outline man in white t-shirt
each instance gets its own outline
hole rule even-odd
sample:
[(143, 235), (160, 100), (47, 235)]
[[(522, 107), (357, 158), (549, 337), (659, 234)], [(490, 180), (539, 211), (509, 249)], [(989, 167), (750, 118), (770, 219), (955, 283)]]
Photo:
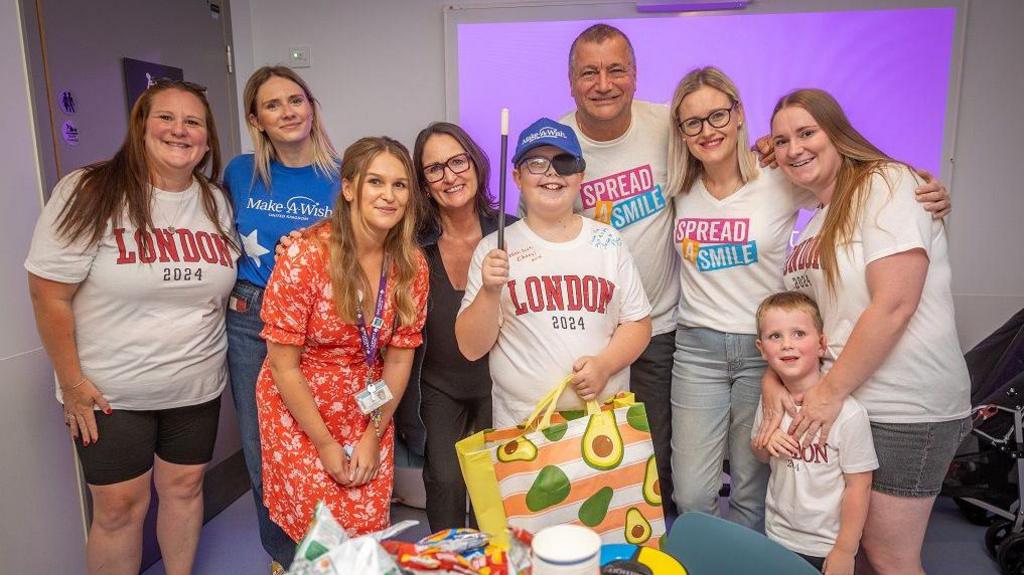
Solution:
[(587, 166), (586, 174), (575, 208), (588, 217), (610, 225), (618, 231), (633, 257), (643, 286), (651, 305), (652, 339), (642, 355), (631, 365), (629, 386), (639, 400), (645, 403), (654, 445), (666, 518), (676, 516), (672, 495), (670, 391), (675, 340), (675, 309), (679, 301), (678, 262), (672, 242), (672, 206), (665, 201), (670, 116), (668, 106), (633, 100), (636, 87), (636, 63), (633, 48), (627, 36), (619, 30), (605, 24), (597, 24), (583, 31), (573, 42), (569, 55), (569, 81), (577, 109), (559, 120), (576, 131)]

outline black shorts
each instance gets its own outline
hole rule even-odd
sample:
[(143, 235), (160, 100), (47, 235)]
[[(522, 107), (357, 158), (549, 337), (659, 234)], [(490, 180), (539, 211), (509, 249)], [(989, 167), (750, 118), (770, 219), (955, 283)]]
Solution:
[(205, 464), (211, 461), (216, 438), (219, 419), (220, 396), (212, 400), (198, 405), (159, 410), (143, 411), (115, 410), (108, 416), (97, 410), (96, 417), (99, 440), (84, 447), (79, 437), (75, 444), (87, 483), (93, 485), (108, 485), (122, 482), (141, 476), (152, 468), (155, 455), (170, 463), (185, 465)]

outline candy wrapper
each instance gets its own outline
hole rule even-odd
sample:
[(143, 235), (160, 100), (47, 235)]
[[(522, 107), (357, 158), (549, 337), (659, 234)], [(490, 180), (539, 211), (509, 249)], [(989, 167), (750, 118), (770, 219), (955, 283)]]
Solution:
[(415, 521), (403, 521), (381, 531), (351, 539), (343, 527), (336, 521), (325, 504), (321, 501), (317, 506), (309, 529), (297, 548), (295, 557), (288, 573), (292, 575), (349, 575), (357, 573), (361, 575), (400, 575), (401, 571), (386, 550), (381, 546), (380, 541), (419, 523)]
[(524, 530), (510, 529), (510, 543), (508, 551), (490, 541), (490, 536), (475, 530), (459, 528), (440, 531), (414, 543), (395, 541), (385, 541), (381, 544), (396, 560), (399, 567), (419, 573), (433, 572), (455, 573), (469, 575), (530, 575), (530, 543), (533, 537)]

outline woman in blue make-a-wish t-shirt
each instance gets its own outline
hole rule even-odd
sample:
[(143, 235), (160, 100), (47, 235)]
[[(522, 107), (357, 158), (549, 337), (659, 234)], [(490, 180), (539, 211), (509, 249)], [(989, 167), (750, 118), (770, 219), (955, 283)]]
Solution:
[(339, 158), (321, 123), (317, 103), (305, 82), (288, 67), (261, 67), (249, 78), (243, 96), (248, 124), (255, 152), (234, 157), (225, 170), (224, 183), (234, 202), (236, 225), (243, 251), (238, 263), (238, 279), (230, 298), (227, 316), (228, 362), (233, 396), (239, 422), (244, 455), (256, 502), (262, 545), (273, 560), (271, 572), (282, 572), (291, 563), (296, 544), (270, 519), (263, 501), (261, 470), (261, 451), (255, 397), (255, 383), (267, 352), (265, 342), (259, 336), (263, 326), (260, 314), (264, 290), (274, 265), (274, 249), (279, 238), (331, 215), (339, 187)]

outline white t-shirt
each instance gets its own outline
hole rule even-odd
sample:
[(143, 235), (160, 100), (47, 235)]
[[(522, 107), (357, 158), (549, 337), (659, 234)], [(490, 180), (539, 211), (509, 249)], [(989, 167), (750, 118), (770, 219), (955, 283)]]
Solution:
[(838, 282), (835, 295), (829, 292), (818, 254), (817, 237), (829, 207), (818, 210), (802, 233), (802, 241), (788, 257), (785, 272), (785, 283), (788, 289), (802, 290), (816, 300), (820, 308), (829, 345), (825, 369), (840, 355), (859, 317), (871, 302), (865, 274), (868, 264), (884, 257), (918, 248), (925, 250), (929, 259), (928, 271), (918, 307), (903, 334), (880, 367), (854, 391), (854, 395), (866, 408), (872, 421), (890, 423), (936, 422), (960, 419), (970, 414), (970, 380), (956, 332), (946, 231), (942, 222), (935, 220), (915, 202), (916, 178), (906, 167), (894, 164), (885, 170), (892, 189), (881, 175), (873, 175), (849, 245), (837, 248)]
[[(816, 443), (803, 449), (799, 458), (789, 459), (770, 457), (771, 472), (766, 499), (765, 520), (765, 532), (767, 536), (794, 552), (817, 557), (826, 557), (836, 543), (840, 526), (840, 515), (845, 484), (843, 475), (875, 470), (879, 467), (867, 413), (863, 406), (851, 397), (847, 397), (822, 449)], [(762, 406), (758, 405), (752, 430), (752, 438), (756, 436), (762, 420)], [(792, 422), (792, 417), (785, 413), (780, 428), (785, 430)]]
[[(565, 242), (550, 242), (538, 237), (523, 219), (506, 228), (505, 237), (510, 259), (510, 279), (501, 293), (498, 339), (488, 355), (492, 381), (493, 424), (496, 428), (514, 426), (528, 416), (540, 399), (572, 371), (573, 363), (581, 356), (596, 355), (603, 351), (620, 323), (642, 320), (650, 314), (651, 310), (629, 251), (618, 232), (606, 225), (582, 217), (582, 229), (575, 239)], [(473, 255), (460, 314), (472, 303), (481, 287), (481, 266), (485, 255), (497, 246), (497, 236), (493, 232), (479, 243)], [(600, 401), (628, 388), (629, 367), (609, 378)], [(585, 405), (570, 388), (559, 399), (558, 410), (581, 409)]]
[(679, 289), (676, 269), (678, 265), (671, 242), (672, 210), (666, 199), (668, 141), (671, 124), (668, 106), (634, 100), (631, 110), (631, 125), (625, 134), (613, 141), (597, 142), (585, 136), (576, 121), (574, 111), (559, 120), (576, 131), (587, 164), (579, 198), (576, 203), (577, 211), (619, 230), (635, 260), (642, 284), (652, 306), (652, 335), (660, 335), (676, 329), (675, 310), (679, 300)]
[[(72, 302), (77, 349), (82, 369), (115, 409), (138, 410), (166, 409), (202, 403), (218, 397), (227, 382), (226, 359), (225, 305), (235, 280), (237, 254), (204, 213), (198, 181), (184, 191), (176, 193), (153, 189), (152, 218), (160, 233), (134, 230), (126, 212), (118, 228), (111, 221), (99, 243), (88, 247), (86, 238), (69, 245), (56, 234), (56, 220), (82, 173), (77, 171), (60, 180), (36, 225), (25, 268), (34, 275), (60, 283), (80, 284)], [(218, 207), (222, 229), (233, 230), (230, 208), (218, 192)], [(58, 386), (56, 399), (63, 400)]]
[(783, 290), (782, 273), (793, 228), (800, 208), (811, 208), (817, 203), (814, 195), (791, 185), (779, 169), (760, 169), (760, 175), (723, 200), (714, 198), (699, 178), (688, 193), (678, 194), (674, 199), (676, 219), (672, 239), (681, 258), (679, 274), (681, 288), (677, 316), (679, 326), (708, 328), (727, 333), (757, 334), (755, 316), (758, 305), (767, 296)]

